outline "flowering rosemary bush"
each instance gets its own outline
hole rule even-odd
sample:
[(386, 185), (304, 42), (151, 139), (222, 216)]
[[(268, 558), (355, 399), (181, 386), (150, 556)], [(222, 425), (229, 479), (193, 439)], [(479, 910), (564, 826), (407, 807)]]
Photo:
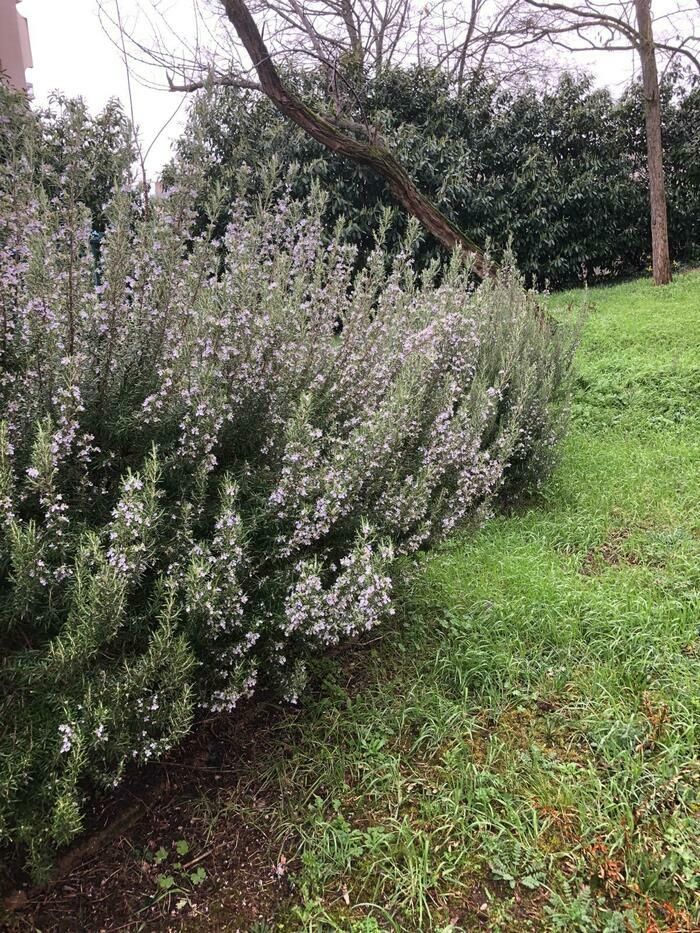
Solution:
[(377, 625), (392, 612), (392, 562), (444, 536), (458, 525), (483, 518), (504, 488), (513, 494), (541, 481), (547, 470), (560, 426), (569, 352), (510, 268), (474, 290), (462, 259), (418, 277), (411, 268), (411, 241), (391, 264), (379, 244), (361, 273), (354, 275), (355, 255), (341, 235), (323, 236), (321, 197), (303, 205), (283, 200), (263, 211), (235, 203), (224, 243), (191, 234), (194, 191), (186, 181), (143, 210), (128, 185), (113, 194), (98, 266), (89, 245), (89, 216), (76, 198), (71, 166), (53, 199), (18, 181), (23, 155), (16, 152), (12, 181), (4, 175), (0, 207), (0, 630), (3, 735), (0, 741), (0, 842), (25, 847), (36, 870), (48, 852), (80, 831), (88, 789), (117, 785), (128, 765), (159, 757), (190, 729), (198, 710), (229, 711), (262, 684), (293, 700), (304, 685), (304, 658)]

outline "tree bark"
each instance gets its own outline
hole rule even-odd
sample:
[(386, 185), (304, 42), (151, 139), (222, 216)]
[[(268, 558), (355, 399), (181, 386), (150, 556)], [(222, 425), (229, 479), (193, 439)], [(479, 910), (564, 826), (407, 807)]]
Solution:
[(316, 113), (284, 85), (276, 69), (256, 23), (243, 0), (221, 0), (227, 15), (254, 65), (262, 90), (280, 111), (328, 149), (372, 170), (384, 179), (395, 198), (411, 215), (415, 216), (424, 228), (449, 250), (459, 247), (472, 258), (474, 272), (483, 279), (491, 272), (482, 249), (453, 223), (424, 195), (417, 188), (406, 171), (387, 148), (377, 142), (364, 142), (342, 133), (337, 127)]
[(635, 6), (639, 36), (639, 52), (641, 64), (645, 111), (646, 136), (651, 216), (652, 263), (654, 282), (658, 285), (668, 284), (671, 280), (671, 269), (667, 223), (667, 209), (663, 162), (660, 96), (651, 13), (651, 0), (635, 0)]

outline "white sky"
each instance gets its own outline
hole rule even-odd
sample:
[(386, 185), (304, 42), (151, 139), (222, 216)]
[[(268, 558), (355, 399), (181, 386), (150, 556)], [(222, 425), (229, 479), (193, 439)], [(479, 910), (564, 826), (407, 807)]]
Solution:
[[(34, 66), (27, 74), (38, 104), (45, 105), (54, 89), (71, 96), (82, 96), (93, 113), (99, 111), (110, 97), (118, 97), (129, 114), (129, 102), (126, 70), (121, 52), (105, 32), (98, 16), (98, 0), (22, 0), (17, 9), (27, 18)], [(147, 161), (149, 172), (154, 175), (169, 157), (170, 144), (181, 132), (186, 113), (185, 95), (144, 87), (140, 77), (165, 86), (165, 75), (162, 69), (135, 65), (136, 75), (132, 72), (132, 88), (135, 118), (144, 151), (151, 147)], [(125, 29), (150, 34), (143, 12), (148, 7), (139, 0), (119, 0)], [(189, 0), (173, 0), (168, 5), (171, 18), (178, 28), (187, 29), (191, 23)], [(104, 6), (114, 14), (114, 2), (105, 0)], [(162, 130), (168, 119), (172, 121)]]
[[(98, 0), (22, 0), (18, 8), (28, 21), (34, 66), (27, 74), (39, 105), (46, 103), (52, 91), (59, 90), (70, 96), (82, 96), (92, 111), (97, 112), (111, 96), (118, 97), (129, 111), (126, 71), (121, 53), (105, 32), (98, 16)], [(141, 78), (165, 86), (165, 76), (162, 69), (135, 65), (136, 76), (132, 71), (132, 86), (135, 122), (139, 128), (144, 151), (150, 148), (147, 163), (149, 174), (155, 176), (169, 156), (171, 141), (179, 135), (185, 120), (186, 108), (185, 95), (144, 87)], [(607, 84), (614, 90), (630, 78), (633, 67), (632, 53), (599, 53), (588, 61), (579, 55), (572, 59), (572, 65), (591, 67), (600, 83)], [(193, 0), (156, 0), (159, 10), (174, 33), (188, 37), (193, 31)], [(153, 0), (119, 0), (124, 28), (132, 34), (146, 37), (151, 33), (146, 13)], [(103, 0), (104, 8), (115, 15), (115, 0)]]

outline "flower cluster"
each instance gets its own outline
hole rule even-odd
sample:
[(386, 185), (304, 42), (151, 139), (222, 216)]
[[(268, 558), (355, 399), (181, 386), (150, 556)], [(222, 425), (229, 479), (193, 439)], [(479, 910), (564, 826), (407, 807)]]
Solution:
[[(339, 559), (339, 566), (332, 565), (326, 570), (317, 559), (300, 562), (296, 567), (297, 579), (287, 596), (284, 609), (284, 634), (287, 639), (295, 638), (324, 646), (337, 644), (341, 640), (371, 629), (394, 611), (391, 603), (392, 581), (388, 572), (394, 555), (391, 546), (385, 544), (377, 548), (373, 546), (370, 529), (365, 525), (350, 552)], [(324, 586), (324, 580), (330, 573), (332, 582)]]

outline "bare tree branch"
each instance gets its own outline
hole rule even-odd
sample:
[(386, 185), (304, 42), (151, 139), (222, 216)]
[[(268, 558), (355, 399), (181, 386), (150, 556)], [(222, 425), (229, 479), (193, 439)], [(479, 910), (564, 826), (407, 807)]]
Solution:
[(262, 92), (262, 86), (257, 82), (251, 81), (244, 78), (229, 74), (217, 74), (211, 73), (207, 78), (177, 83), (174, 78), (170, 73), (166, 73), (169, 89), (174, 92), (181, 92), (190, 93), (211, 86), (229, 87), (244, 90), (249, 90)]

